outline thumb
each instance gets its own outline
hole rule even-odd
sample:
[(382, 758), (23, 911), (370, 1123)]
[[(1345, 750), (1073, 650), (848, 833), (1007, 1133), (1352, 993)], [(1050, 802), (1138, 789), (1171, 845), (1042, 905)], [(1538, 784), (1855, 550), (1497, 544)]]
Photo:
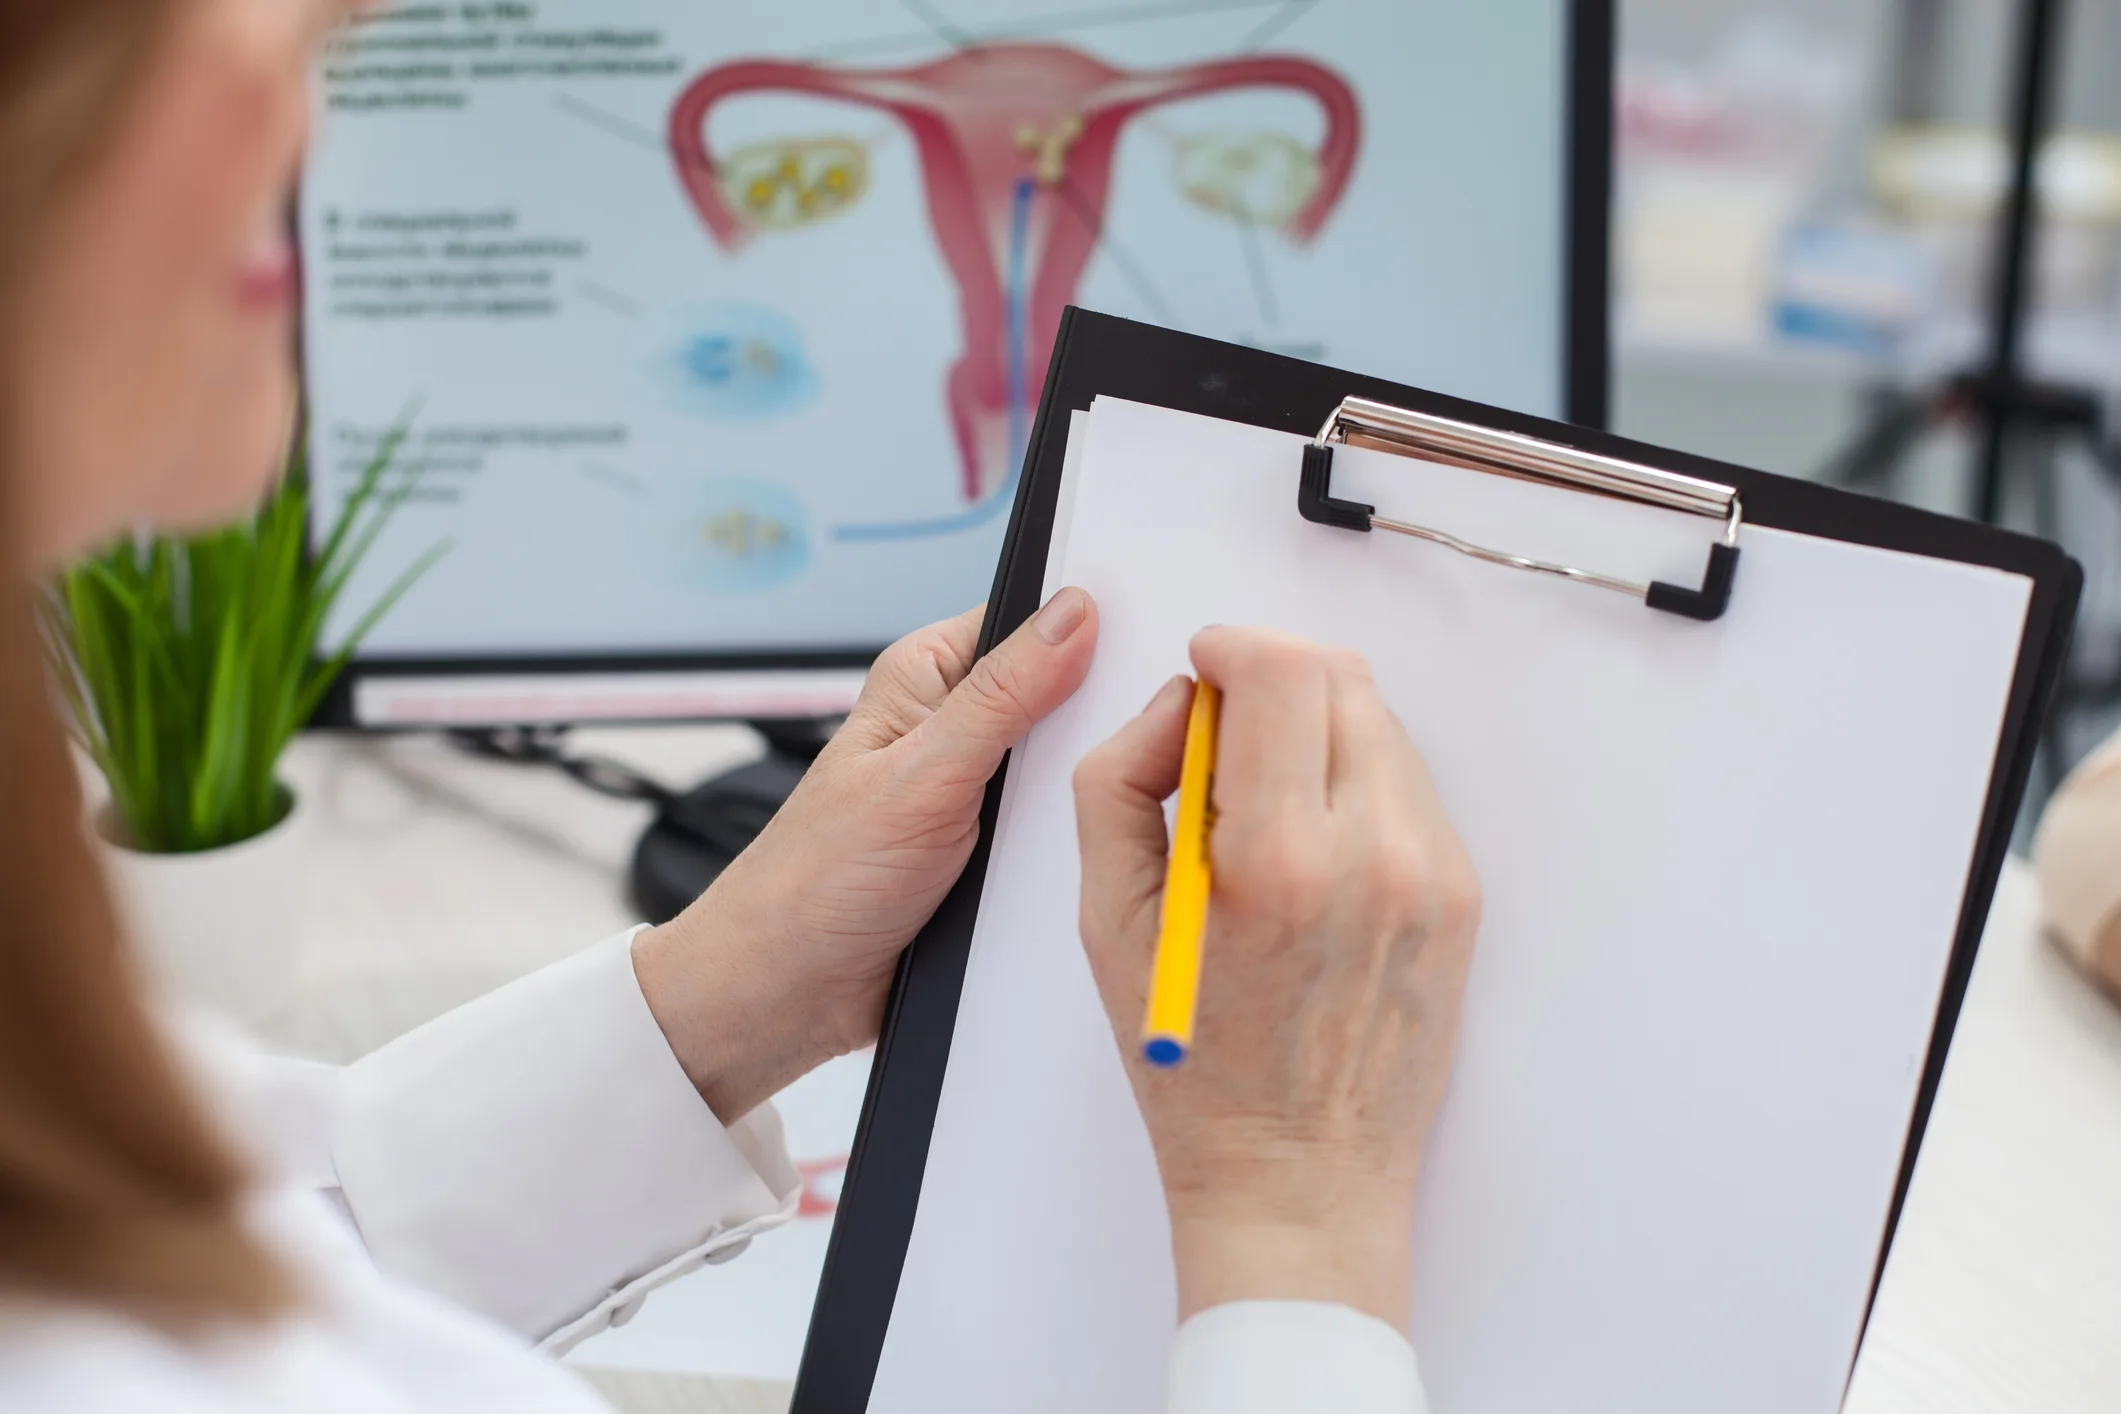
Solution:
[(1076, 691), (1088, 671), (1097, 635), (1097, 613), (1089, 594), (1077, 587), (1060, 589), (1036, 614), (974, 664), (931, 715), (910, 734), (922, 765), (952, 777), (985, 780), (999, 766), (1002, 756), (1035, 725)]

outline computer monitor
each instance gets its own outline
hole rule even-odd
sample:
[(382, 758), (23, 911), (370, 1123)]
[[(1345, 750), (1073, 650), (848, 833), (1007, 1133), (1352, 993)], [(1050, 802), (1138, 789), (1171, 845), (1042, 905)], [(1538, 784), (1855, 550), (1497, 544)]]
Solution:
[(900, 633), (978, 602), (988, 588), (1059, 312), (1071, 302), (1528, 410), (1598, 424), (1604, 414), (1611, 0), (807, 0), (705, 5), (692, 0), (405, 1), (354, 23), (323, 62), (323, 110), (300, 198), (308, 432), (320, 525), (393, 428), (413, 484), (326, 630), (330, 647), (383, 587), (432, 546), (447, 549), (361, 645), (320, 720), (381, 727), (683, 718), (801, 718), (845, 710), (873, 654)]

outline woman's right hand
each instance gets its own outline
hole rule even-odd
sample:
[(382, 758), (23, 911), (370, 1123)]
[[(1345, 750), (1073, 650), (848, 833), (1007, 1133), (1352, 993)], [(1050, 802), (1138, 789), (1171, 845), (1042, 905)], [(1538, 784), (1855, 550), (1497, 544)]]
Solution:
[(1262, 630), (1216, 627), (1195, 636), (1190, 653), (1199, 677), (1223, 690), (1210, 850), (1213, 874), (1194, 1049), (1173, 1069), (1147, 1065), (1139, 1045), (1147, 982), (1158, 932), (1167, 843), (1162, 803), (1177, 787), (1192, 683), (1175, 677), (1141, 715), (1081, 762), (1075, 780), (1082, 862), (1082, 936), (1154, 1147), (1170, 1211), (1182, 1318), (1213, 1305), (1250, 1298), (1343, 1302), (1404, 1330), (1408, 1320), (1411, 1207), (1424, 1140), (1442, 1099), (1480, 906), (1478, 881), (1415, 752), (1359, 656)]

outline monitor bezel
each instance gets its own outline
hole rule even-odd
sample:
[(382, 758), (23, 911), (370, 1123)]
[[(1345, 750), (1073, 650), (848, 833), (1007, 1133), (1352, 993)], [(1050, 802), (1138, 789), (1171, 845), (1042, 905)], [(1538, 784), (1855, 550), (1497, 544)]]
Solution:
[[(1565, 421), (1600, 429), (1606, 427), (1609, 395), (1610, 232), (1613, 166), (1613, 86), (1616, 39), (1615, 0), (1564, 0), (1568, 7), (1564, 59), (1564, 246), (1557, 254), (1562, 263), (1561, 416)], [(363, 681), (420, 678), (535, 677), (559, 680), (616, 675), (778, 672), (816, 670), (823, 675), (867, 666), (888, 644), (880, 643), (791, 651), (400, 655), (357, 655), (344, 666), (311, 719), (311, 727), (391, 732), (452, 723), (362, 721), (355, 707)], [(716, 720), (697, 716), (597, 717), (598, 723)], [(303, 362), (307, 352), (306, 305), (298, 316), (297, 359)]]

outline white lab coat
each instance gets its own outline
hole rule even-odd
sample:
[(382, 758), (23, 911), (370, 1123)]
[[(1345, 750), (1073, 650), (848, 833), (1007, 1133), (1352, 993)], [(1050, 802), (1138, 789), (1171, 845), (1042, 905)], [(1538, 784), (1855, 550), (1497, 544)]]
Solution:
[[(793, 1216), (801, 1188), (770, 1106), (725, 1129), (686, 1079), (643, 1000), (631, 966), (629, 932), (446, 1015), (344, 1069), (261, 1058), (223, 1046), (205, 1048), (206, 1084), (271, 1181), (250, 1202), (251, 1219), (301, 1278), (307, 1298), (298, 1313), (271, 1326), (185, 1342), (112, 1311), (0, 1295), (0, 1411), (67, 1411), (71, 1414), (500, 1414), (585, 1414), (608, 1409), (596, 1392), (548, 1356), (631, 1315), (655, 1287), (703, 1265), (734, 1259), (759, 1235)], [(1411, 1349), (1397, 1331), (1343, 1307), (1306, 1303), (1239, 1303), (1199, 1314), (1176, 1335), (1171, 1365), (1170, 1410), (1214, 1414), (1408, 1414), (1423, 1407)]]

